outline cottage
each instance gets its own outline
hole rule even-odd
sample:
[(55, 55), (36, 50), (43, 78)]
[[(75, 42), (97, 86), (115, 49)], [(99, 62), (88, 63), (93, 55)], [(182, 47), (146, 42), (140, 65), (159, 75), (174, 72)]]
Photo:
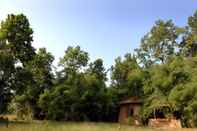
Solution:
[[(120, 123), (125, 124), (140, 125), (142, 124), (140, 120), (140, 111), (142, 104), (142, 100), (136, 97), (131, 97), (129, 98), (124, 100), (120, 102), (119, 122)], [(155, 110), (154, 115), (155, 116), (150, 117), (149, 120), (148, 125), (152, 127), (162, 127), (171, 128), (169, 127), (176, 128), (181, 128), (181, 124), (180, 120), (176, 117), (176, 113), (170, 115), (170, 117), (166, 118), (162, 111), (158, 111), (160, 110)], [(168, 106), (164, 105), (161, 104), (162, 108), (168, 108)]]
[(119, 123), (130, 124), (136, 125), (140, 125), (141, 124), (140, 121), (139, 116), (140, 110), (142, 103), (142, 102), (139, 98), (135, 97), (131, 97), (127, 99), (120, 102), (120, 106), (119, 119)]
[(161, 109), (158, 109), (160, 110), (156, 109), (154, 111), (154, 116), (150, 117), (149, 120), (148, 125), (152, 127), (167, 128), (181, 128), (182, 126), (181, 127), (181, 122), (177, 113), (179, 112), (168, 113), (170, 114), (163, 114), (165, 113), (161, 110), (162, 109), (166, 109), (170, 110), (169, 108), (171, 107), (167, 104), (160, 104), (159, 106)]

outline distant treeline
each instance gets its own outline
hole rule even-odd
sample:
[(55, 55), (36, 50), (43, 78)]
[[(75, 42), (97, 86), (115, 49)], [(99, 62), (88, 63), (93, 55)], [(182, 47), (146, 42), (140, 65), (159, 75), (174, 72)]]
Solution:
[(139, 47), (133, 54), (127, 53), (123, 58), (119, 57), (115, 60), (115, 64), (109, 69), (111, 80), (110, 85), (106, 86), (108, 69), (104, 68), (102, 59), (98, 59), (94, 61), (90, 61), (89, 54), (78, 46), (74, 47), (69, 47), (65, 50), (65, 54), (59, 61), (58, 70), (54, 69), (52, 63), (54, 59), (53, 55), (44, 48), (36, 49), (32, 46), (33, 38), (33, 31), (26, 16), (22, 14), (17, 15), (9, 14), (5, 20), (1, 22), (0, 29), (0, 112), (4, 113), (8, 112), (15, 113), (22, 119), (44, 119), (55, 120), (78, 121), (117, 121), (119, 109), (119, 102), (128, 97), (138, 97), (143, 100), (143, 107), (141, 111), (141, 119), (145, 124), (150, 117), (163, 114), (166, 117), (170, 117), (170, 114), (174, 114), (177, 118), (181, 119), (183, 126), (189, 127), (193, 127), (197, 126), (197, 37), (197, 12), (188, 18), (188, 24), (184, 27), (177, 27), (171, 20), (167, 21), (157, 20), (151, 29), (142, 39)]

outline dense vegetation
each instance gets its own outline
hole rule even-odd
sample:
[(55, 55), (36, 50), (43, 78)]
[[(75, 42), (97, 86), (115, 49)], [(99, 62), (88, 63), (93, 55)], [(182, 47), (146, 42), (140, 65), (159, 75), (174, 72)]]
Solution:
[(33, 31), (26, 16), (22, 14), (17, 15), (11, 14), (5, 20), (1, 22), (0, 29), (0, 113), (11, 112), (15, 112), (20, 118), (25, 119), (31, 118), (40, 119), (78, 121), (117, 121), (118, 105), (120, 101), (128, 97), (138, 97), (143, 100), (143, 106), (141, 115), (141, 119), (146, 123), (148, 118), (162, 114), (167, 117), (171, 114), (175, 114), (182, 122), (183, 126), (193, 127), (197, 126), (197, 41), (197, 11), (194, 15), (188, 18), (188, 25), (181, 27), (176, 26), (171, 20), (168, 21), (158, 20), (149, 32), (143, 37), (139, 48), (135, 50), (134, 54), (127, 53), (123, 58), (119, 57), (115, 60), (115, 64), (110, 68), (111, 76), (111, 83), (107, 87), (107, 69), (104, 67), (102, 58), (94, 61), (89, 61), (89, 54), (78, 46), (74, 47), (69, 47), (65, 50), (65, 54), (59, 61), (58, 71), (54, 69), (52, 63), (54, 59), (53, 55), (44, 48), (36, 49), (32, 46), (33, 38)]

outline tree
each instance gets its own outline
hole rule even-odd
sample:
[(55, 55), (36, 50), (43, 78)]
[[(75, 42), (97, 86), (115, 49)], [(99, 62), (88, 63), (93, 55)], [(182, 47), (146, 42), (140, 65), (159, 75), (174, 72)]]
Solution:
[(66, 70), (79, 71), (82, 67), (86, 66), (89, 59), (88, 54), (88, 53), (83, 51), (79, 46), (75, 46), (77, 47), (68, 47), (66, 51), (65, 50), (65, 54), (64, 57), (60, 59), (59, 65), (63, 67)]
[[(63, 75), (60, 74), (58, 80), (62, 80), (55, 85), (55, 86), (49, 90), (45, 90), (45, 92), (40, 96), (39, 103), (40, 106), (44, 112), (46, 118), (56, 120), (61, 120), (84, 121), (102, 121), (111, 120), (108, 117), (111, 112), (111, 98), (108, 94), (108, 91), (105, 83), (107, 79), (106, 76), (106, 72), (103, 63), (102, 59), (98, 59), (86, 66), (88, 62), (88, 54), (80, 49), (80, 47), (69, 47), (66, 51), (64, 56), (61, 60), (61, 64), (65, 68), (60, 72)], [(84, 67), (84, 70), (81, 69)]]
[(150, 32), (149, 32), (142, 38), (140, 48), (138, 49), (136, 49), (136, 55), (140, 63), (141, 64), (146, 67), (148, 67), (153, 64), (158, 63), (165, 63), (169, 56), (176, 54), (176, 48), (178, 48), (178, 44), (177, 40), (180, 34), (181, 32), (182, 34), (182, 29), (174, 25), (171, 20), (167, 21), (158, 20), (152, 28)]
[(80, 46), (73, 47), (69, 46), (66, 50), (64, 56), (60, 59), (59, 66), (60, 70), (54, 76), (52, 66), (54, 58), (51, 53), (42, 48), (36, 51), (32, 46), (33, 36), (33, 31), (27, 18), (23, 14), (15, 15), (11, 14), (1, 23), (0, 30), (0, 113), (5, 112), (10, 101), (14, 99), (17, 109), (15, 110), (25, 118), (29, 115), (34, 118), (39, 119), (78, 121), (112, 121), (116, 120), (119, 112), (118, 108), (120, 100), (130, 97), (138, 97), (143, 100), (143, 107), (141, 111), (141, 118), (145, 121), (152, 117), (169, 117), (169, 114), (173, 114), (180, 119), (183, 125), (189, 127), (193, 127), (197, 126), (197, 74), (197, 60), (196, 56), (197, 52), (197, 11), (194, 15), (188, 18), (188, 26), (181, 28), (174, 25), (172, 21), (166, 21), (158, 20), (149, 32), (144, 37), (141, 41), (140, 49), (137, 49), (134, 55), (127, 53), (124, 58), (118, 57), (111, 69), (111, 80), (110, 87), (106, 86), (107, 76), (107, 72), (104, 66), (102, 58), (89, 63), (89, 53), (81, 49)]
[(186, 56), (191, 56), (189, 57), (196, 56), (197, 52), (197, 10), (192, 17), (191, 15), (188, 19), (188, 26), (186, 26), (184, 34), (182, 38), (182, 41), (180, 45), (182, 53), (183, 54)]
[(0, 31), (0, 39), (4, 41), (6, 44), (9, 51), (14, 57), (16, 61), (16, 62), (20, 62), (24, 64), (27, 61), (31, 60), (33, 57), (35, 53), (35, 49), (32, 47), (33, 35), (32, 37), (33, 31), (31, 27), (30, 29), (30, 25), (28, 19), (22, 14), (17, 15), (9, 14), (5, 21), (2, 21)]
[(32, 114), (34, 118), (38, 118), (38, 120), (41, 116), (40, 117), (41, 110), (38, 105), (38, 100), (40, 95), (47, 89), (51, 88), (53, 85), (53, 79), (52, 66), (51, 66), (54, 59), (54, 57), (50, 54), (52, 53), (47, 52), (45, 48), (40, 48), (37, 53), (32, 59), (32, 60), (27, 62), (25, 67), (21, 68), (18, 68), (16, 77), (15, 81), (16, 85), (15, 84), (16, 92), (16, 102), (20, 105), (18, 106), (23, 105), (24, 108), (26, 106), (24, 105), (30, 106), (30, 110), (31, 109), (33, 114)]
[(137, 63), (135, 58), (130, 55), (132, 54), (126, 54), (124, 60), (120, 60), (122, 59), (119, 57), (115, 60), (115, 64), (112, 68), (112, 72), (111, 76), (112, 82), (112, 87), (116, 88), (118, 92), (120, 100), (121, 99), (122, 99), (129, 96), (141, 96), (142, 94), (142, 82), (144, 78), (144, 74)]
[[(88, 53), (84, 51), (78, 46), (76, 47), (68, 47), (63, 58), (61, 58), (59, 64), (61, 68), (64, 68), (59, 72), (58, 73), (57, 84), (50, 90), (41, 95), (39, 100), (40, 106), (43, 110), (45, 113), (46, 117), (50, 119), (61, 120), (61, 119), (68, 120), (82, 120), (86, 118), (82, 112), (82, 106), (80, 98), (84, 92), (85, 87), (84, 82), (85, 82), (84, 73), (82, 72), (82, 68), (86, 66), (88, 64), (89, 56), (88, 58)], [(50, 102), (45, 105), (45, 100), (47, 100), (50, 99)], [(47, 109), (46, 107), (45, 109), (46, 105), (48, 105)]]
[(84, 113), (87, 119), (91, 121), (106, 121), (111, 108), (110, 105), (110, 98), (107, 94), (107, 90), (105, 82), (107, 81), (106, 74), (105, 68), (104, 68), (102, 59), (98, 59), (93, 62), (89, 64), (89, 68), (85, 71), (84, 76), (84, 92), (80, 98), (81, 100)]
[(86, 74), (95, 75), (97, 79), (102, 80), (100, 81), (104, 83), (107, 79), (106, 75), (107, 71), (106, 73), (104, 66), (103, 65), (103, 60), (101, 59), (96, 59), (94, 62), (89, 64), (89, 67), (86, 72), (88, 73)]
[(168, 117), (168, 114), (174, 114), (177, 118), (181, 119), (182, 125), (185, 126), (194, 127), (197, 120), (196, 117), (196, 105), (195, 101), (197, 100), (196, 97), (197, 90), (196, 86), (197, 84), (195, 80), (196, 78), (196, 67), (197, 69), (196, 62), (197, 64), (196, 58), (186, 58), (182, 57), (178, 56), (180, 57), (174, 57), (169, 61), (165, 64), (152, 66), (149, 70), (148, 69), (149, 75), (148, 79), (144, 82), (144, 86), (143, 89), (145, 97), (144, 98), (143, 110), (142, 117), (145, 119), (149, 119), (147, 118), (160, 116)]
[(113, 120), (117, 121), (119, 119), (117, 118), (119, 111), (119, 105), (120, 101), (129, 97), (137, 97), (141, 99), (143, 96), (143, 89), (142, 91), (143, 86), (143, 82), (145, 78), (146, 74), (140, 67), (137, 63), (136, 58), (134, 57), (130, 54), (126, 54), (122, 60), (121, 57), (117, 57), (119, 58), (115, 59), (115, 64), (111, 69), (111, 79), (112, 81), (109, 89), (108, 90), (107, 95), (111, 98), (111, 102), (110, 100), (109, 104), (111, 108), (111, 114), (108, 115), (113, 119), (110, 120), (115, 121)]
[(12, 94), (11, 91), (12, 79), (13, 73), (12, 73), (14, 70), (14, 62), (13, 57), (8, 54), (7, 53), (2, 51), (1, 49), (0, 51), (0, 113), (2, 113), (6, 111), (7, 107), (7, 106), (9, 103), (11, 99)]
[(173, 102), (176, 106), (176, 108), (180, 115), (181, 120), (183, 125), (189, 127), (196, 127), (197, 119), (196, 107), (197, 95), (196, 97), (197, 91), (197, 85), (196, 78), (197, 68), (196, 63), (197, 65), (197, 61), (196, 57), (194, 57), (192, 58), (182, 59), (176, 60), (172, 63), (173, 69), (172, 73), (173, 75), (173, 79), (175, 82), (174, 87), (171, 91), (169, 95), (169, 100)]
[(16, 73), (17, 68), (17, 64), (21, 63), (24, 64), (24, 63), (32, 58), (34, 54), (34, 49), (31, 45), (32, 39), (32, 35), (33, 31), (30, 27), (28, 20), (23, 14), (17, 15), (15, 15), (11, 14), (10, 16), (9, 14), (5, 21), (2, 21), (0, 27), (0, 52), (1, 60), (0, 58), (1, 68), (1, 97), (1, 104), (3, 109), (5, 109), (4, 103), (6, 105), (7, 105), (10, 99), (7, 98), (10, 98), (13, 94), (15, 85), (14, 80)]
[(170, 63), (167, 64), (159, 65), (152, 66), (148, 71), (148, 76), (146, 80), (143, 84), (144, 98), (143, 110), (142, 117), (145, 122), (148, 118), (161, 117), (165, 117), (170, 113), (171, 115), (175, 109), (175, 108), (172, 102), (168, 100), (168, 95), (169, 97), (170, 92), (174, 87), (173, 83), (176, 82), (172, 79), (171, 75), (171, 71), (168, 64)]

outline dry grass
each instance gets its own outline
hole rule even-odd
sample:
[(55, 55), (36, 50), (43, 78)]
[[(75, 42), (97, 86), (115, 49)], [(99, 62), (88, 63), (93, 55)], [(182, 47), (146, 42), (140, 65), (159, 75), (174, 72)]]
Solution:
[[(166, 131), (170, 131), (170, 129), (156, 129), (145, 127), (135, 127), (124, 125), (115, 124), (109, 123), (86, 123), (88, 122), (80, 123), (75, 123), (61, 122), (57, 122), (41, 121), (43, 122), (37, 121), (33, 121), (35, 122), (13, 122), (9, 124), (8, 128), (7, 129), (6, 125), (1, 124), (0, 127), (0, 131), (160, 131), (164, 130)], [(172, 129), (172, 131), (193, 131), (197, 130), (197, 129)]]
[(15, 115), (10, 114), (12, 115), (8, 114), (5, 114), (7, 115), (0, 115), (0, 117), (5, 118), (6, 120), (6, 118), (11, 121), (17, 120), (17, 116)]

